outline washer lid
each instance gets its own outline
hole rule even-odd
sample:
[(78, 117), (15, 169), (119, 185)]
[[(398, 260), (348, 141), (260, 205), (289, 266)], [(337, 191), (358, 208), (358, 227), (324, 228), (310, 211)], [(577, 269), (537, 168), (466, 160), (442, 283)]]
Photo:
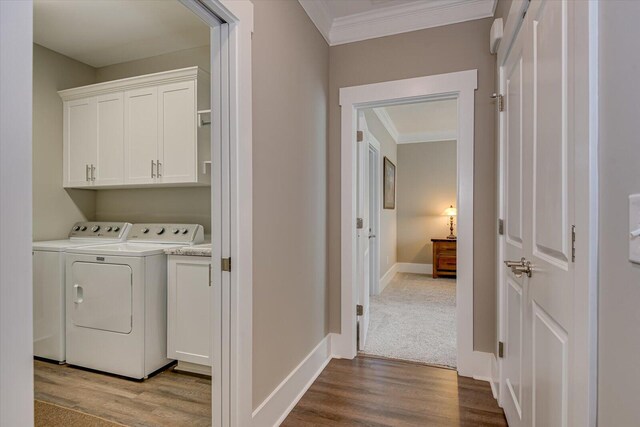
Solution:
[(107, 256), (119, 256), (140, 257), (161, 254), (167, 249), (185, 246), (185, 244), (162, 244), (140, 243), (119, 243), (113, 244), (87, 246), (68, 249), (67, 253), (80, 254), (100, 255)]
[(85, 246), (95, 246), (100, 244), (104, 244), (104, 240), (93, 240), (89, 239), (77, 240), (63, 239), (65, 240), (39, 241), (33, 242), (32, 249), (36, 251), (62, 252), (66, 250), (71, 248), (75, 248)]

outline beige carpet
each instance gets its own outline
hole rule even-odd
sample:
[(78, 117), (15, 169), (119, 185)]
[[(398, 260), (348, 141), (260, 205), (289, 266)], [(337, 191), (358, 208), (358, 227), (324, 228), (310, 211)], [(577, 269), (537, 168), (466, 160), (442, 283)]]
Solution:
[(34, 421), (35, 427), (116, 427), (125, 425), (113, 422), (91, 415), (75, 410), (42, 401), (36, 400), (34, 410), (35, 414)]
[(406, 273), (398, 273), (380, 295), (371, 297), (370, 308), (370, 321), (364, 353), (384, 357), (414, 361), (435, 365), (456, 368), (456, 279), (433, 278), (429, 275)]

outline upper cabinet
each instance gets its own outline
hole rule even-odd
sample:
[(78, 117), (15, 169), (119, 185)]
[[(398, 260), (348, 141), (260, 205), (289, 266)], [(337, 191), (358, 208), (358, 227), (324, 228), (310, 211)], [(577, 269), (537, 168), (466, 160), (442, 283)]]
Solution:
[(209, 75), (197, 67), (183, 69), (130, 78), (60, 91), (64, 107), (64, 188), (109, 188), (126, 187), (210, 185), (210, 176), (206, 174), (205, 163), (210, 162), (210, 126), (199, 126), (198, 111), (209, 109)]

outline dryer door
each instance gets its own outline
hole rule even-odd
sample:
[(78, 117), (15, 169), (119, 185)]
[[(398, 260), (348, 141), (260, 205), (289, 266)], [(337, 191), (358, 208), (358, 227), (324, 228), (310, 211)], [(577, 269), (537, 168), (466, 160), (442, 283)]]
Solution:
[(126, 265), (80, 262), (74, 262), (72, 268), (72, 288), (67, 290), (71, 292), (73, 304), (71, 318), (75, 326), (126, 334), (130, 333), (132, 329), (132, 271), (130, 266)]

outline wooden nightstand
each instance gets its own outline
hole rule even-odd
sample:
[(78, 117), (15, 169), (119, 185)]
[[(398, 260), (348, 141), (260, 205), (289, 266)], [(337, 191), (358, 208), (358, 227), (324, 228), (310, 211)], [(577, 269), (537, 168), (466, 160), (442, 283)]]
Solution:
[(457, 262), (456, 255), (457, 241), (454, 239), (430, 239), (433, 243), (433, 270), (432, 277), (437, 278), (441, 276), (452, 277), (456, 277), (456, 270)]

